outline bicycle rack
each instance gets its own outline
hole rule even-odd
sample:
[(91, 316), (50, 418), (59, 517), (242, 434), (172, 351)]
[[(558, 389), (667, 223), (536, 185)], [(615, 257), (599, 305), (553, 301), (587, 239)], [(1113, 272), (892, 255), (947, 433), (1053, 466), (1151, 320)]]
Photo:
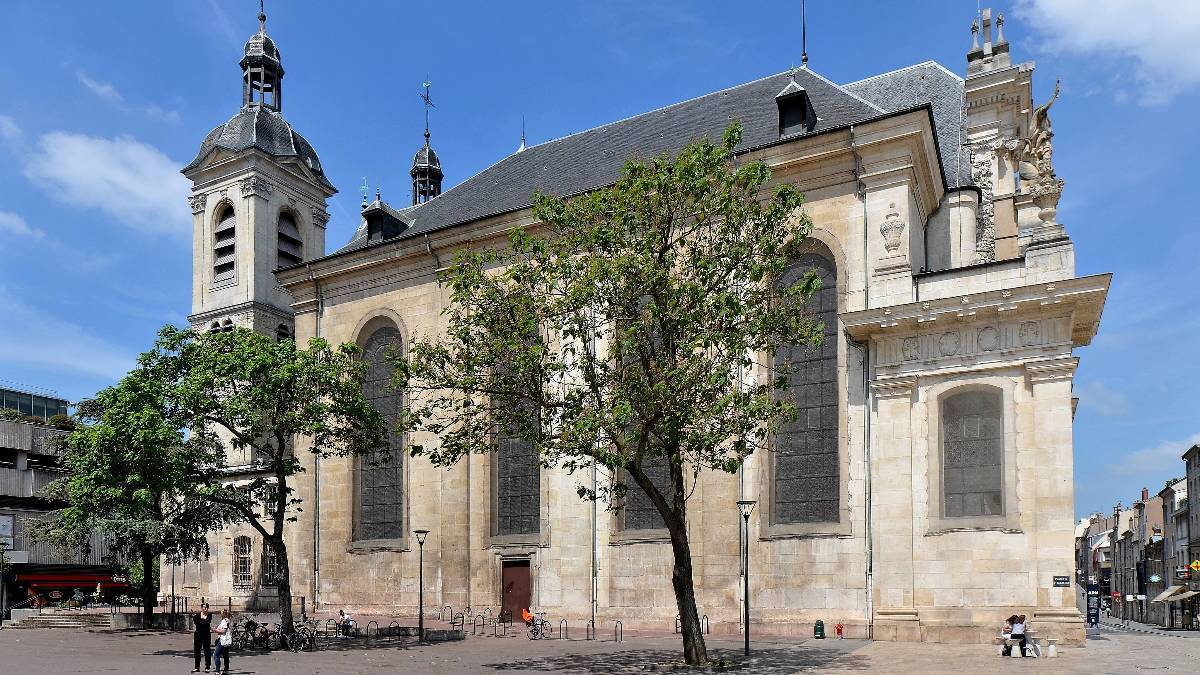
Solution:
[(596, 640), (596, 626), (594, 620), (589, 620), (585, 629), (586, 633), (586, 640)]
[(568, 621), (564, 618), (560, 620), (558, 628), (559, 639), (568, 639)]
[(707, 634), (711, 634), (711, 629), (709, 617), (706, 614), (701, 617), (701, 625), (703, 633)]
[(616, 620), (614, 624), (614, 642), (623, 642), (623, 624), (621, 620)]
[(337, 621), (334, 619), (328, 619), (325, 623), (323, 630), (323, 637), (327, 639), (330, 637), (329, 630), (331, 625), (334, 629), (334, 635), (338, 634), (337, 633)]
[(465, 631), (465, 615), (461, 612), (455, 615), (452, 615), (450, 624), (452, 629), (456, 627), (460, 630)]
[(366, 638), (369, 642), (371, 638), (371, 626), (374, 625), (375, 627), (375, 638), (378, 639), (380, 630), (378, 622), (374, 620), (370, 620), (366, 626), (366, 630), (365, 632)]
[(454, 615), (452, 607), (448, 605), (443, 606), (439, 612), (439, 621), (447, 621), (446, 617), (448, 616), (452, 619)]
[(675, 621), (674, 632), (675, 634), (681, 633), (681, 617), (677, 614)]
[(474, 617), (473, 622), (472, 635), (476, 635), (478, 630), (478, 634), (483, 635), (486, 628), (486, 620), (483, 614), (478, 614)]
[(350, 627), (348, 629), (348, 633), (353, 637), (358, 637), (360, 633), (358, 624), (356, 620), (351, 619), (349, 623), (350, 623)]
[(392, 620), (388, 627), (388, 635), (394, 639), (399, 637), (400, 630), (400, 625), (398, 621)]

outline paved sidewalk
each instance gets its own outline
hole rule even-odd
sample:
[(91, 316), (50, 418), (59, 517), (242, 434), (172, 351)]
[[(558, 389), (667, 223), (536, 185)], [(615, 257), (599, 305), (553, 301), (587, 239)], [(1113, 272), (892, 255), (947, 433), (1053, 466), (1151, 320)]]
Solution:
[(1200, 631), (1177, 629), (1165, 629), (1160, 626), (1133, 621), (1101, 616), (1101, 625), (1106, 628), (1168, 637), (1185, 638), (1200, 638)]

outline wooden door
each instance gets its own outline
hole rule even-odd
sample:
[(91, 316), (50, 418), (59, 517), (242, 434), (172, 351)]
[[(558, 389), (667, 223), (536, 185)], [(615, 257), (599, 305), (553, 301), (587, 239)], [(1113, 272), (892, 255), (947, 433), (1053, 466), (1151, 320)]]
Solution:
[(521, 610), (530, 608), (531, 592), (531, 570), (529, 560), (502, 561), (502, 609), (511, 610), (514, 622), (521, 621)]

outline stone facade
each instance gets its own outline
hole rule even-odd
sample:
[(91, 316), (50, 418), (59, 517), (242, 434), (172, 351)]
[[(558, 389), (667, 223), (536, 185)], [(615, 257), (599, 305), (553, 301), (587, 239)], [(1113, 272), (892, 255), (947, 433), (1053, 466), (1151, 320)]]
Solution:
[[(794, 184), (806, 194), (813, 244), (828, 258), (836, 285), (836, 439), (836, 521), (779, 523), (772, 454), (754, 454), (737, 476), (702, 475), (690, 500), (689, 523), (698, 605), (716, 630), (738, 631), (742, 611), (738, 498), (758, 500), (749, 532), (752, 612), (755, 634), (808, 635), (815, 620), (844, 623), (848, 637), (957, 642), (989, 641), (1005, 615), (1027, 613), (1041, 634), (1080, 644), (1084, 635), (1072, 588), (1054, 587), (1053, 578), (1074, 570), (1072, 381), (1078, 362), (1072, 350), (1089, 343), (1098, 327), (1110, 277), (1076, 277), (1073, 244), (1048, 208), (1016, 180), (1024, 141), (1038, 130), (1030, 112), (1032, 64), (1011, 65), (1003, 38), (993, 44), (989, 35), (961, 88), (964, 150), (950, 163), (930, 107), (916, 106), (746, 150), (742, 157), (771, 165), (775, 181)], [(677, 613), (670, 581), (672, 555), (664, 530), (622, 528), (622, 518), (577, 497), (576, 486), (612, 477), (541, 469), (535, 533), (500, 534), (496, 527), (497, 480), (508, 480), (495, 455), (476, 455), (446, 470), (404, 456), (403, 530), (429, 529), (425, 550), (426, 606), (476, 611), (501, 604), (507, 563), (528, 564), (531, 606), (579, 625), (594, 615), (603, 626), (619, 618), (627, 627), (669, 630)], [(251, 150), (196, 168), (196, 241), (196, 324), (205, 325), (220, 312), (294, 313), (294, 337), (363, 343), (371, 327), (388, 324), (405, 336), (439, 334), (450, 293), (435, 276), (457, 248), (499, 245), (513, 227), (537, 227), (527, 207), (501, 211), (478, 203), (475, 213), (497, 213), (323, 256), (321, 225), (302, 208), (296, 217), (307, 229), (304, 266), (276, 271), (252, 257), (238, 262), (251, 285), (231, 291), (207, 285), (209, 224), (221, 198), (233, 203), (251, 249), (252, 232), (274, 232), (273, 220), (289, 198), (323, 211), (321, 185)], [(322, 609), (413, 614), (418, 602), (416, 540), (356, 540), (356, 460), (336, 458), (315, 463), (302, 451), (308, 465), (295, 484), (306, 506), (288, 532), (294, 591)], [(250, 591), (232, 588), (231, 532), (216, 536), (213, 559), (191, 566), (187, 582), (197, 595), (249, 597)], [(240, 192), (247, 176), (275, 186), (269, 194)], [(415, 208), (415, 220), (454, 196), (453, 190)], [(976, 399), (990, 402), (987, 415), (953, 407)], [(976, 186), (952, 177), (969, 174)]]

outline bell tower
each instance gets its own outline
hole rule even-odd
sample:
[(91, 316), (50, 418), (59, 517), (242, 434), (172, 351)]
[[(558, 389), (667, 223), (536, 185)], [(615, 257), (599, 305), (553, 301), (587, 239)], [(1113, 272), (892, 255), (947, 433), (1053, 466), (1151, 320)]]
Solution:
[(433, 106), (430, 96), (430, 82), (426, 81), (424, 85), (424, 92), (420, 94), (425, 104), (425, 117), (424, 146), (416, 153), (410, 173), (413, 181), (412, 205), (418, 205), (440, 195), (443, 175), (438, 156), (430, 146), (429, 111)]
[(193, 298), (190, 324), (198, 330), (220, 330), (242, 325), (275, 337), (294, 335), (292, 299), (276, 282), (273, 271), (324, 255), (327, 199), (338, 192), (327, 179), (315, 150), (282, 116), (282, 82), (284, 74), (279, 48), (266, 32), (266, 15), (260, 11), (258, 31), (247, 40), (240, 63), (242, 91), (240, 111), (205, 137), (194, 160), (181, 171), (194, 184), (189, 201), (194, 216), (193, 239)]

